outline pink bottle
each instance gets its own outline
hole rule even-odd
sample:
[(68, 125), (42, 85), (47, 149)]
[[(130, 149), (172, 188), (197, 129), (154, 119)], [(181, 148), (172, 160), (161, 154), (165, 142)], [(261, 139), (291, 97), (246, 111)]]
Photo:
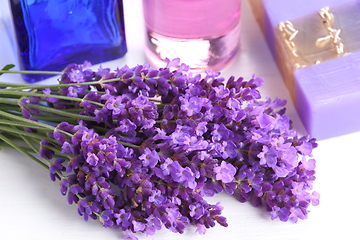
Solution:
[(182, 63), (189, 65), (193, 71), (200, 71), (208, 69), (219, 71), (228, 65), (234, 57), (238, 51), (240, 42), (240, 24), (241, 0), (143, 0), (143, 4), (146, 30), (146, 54), (151, 63), (158, 67), (164, 67), (164, 58), (180, 58)]

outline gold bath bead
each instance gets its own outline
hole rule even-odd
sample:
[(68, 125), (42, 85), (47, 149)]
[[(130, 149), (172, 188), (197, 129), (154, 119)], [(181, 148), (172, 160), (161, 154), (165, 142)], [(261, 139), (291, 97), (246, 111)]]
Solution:
[(334, 15), (330, 12), (330, 8), (329, 7), (326, 7), (322, 8), (319, 12), (320, 17), (325, 20), (324, 21), (323, 23), (328, 27), (327, 25), (329, 25), (329, 27), (333, 24), (334, 20)]
[(315, 44), (317, 48), (322, 48), (324, 47), (331, 42), (334, 45), (336, 53), (339, 55), (343, 55), (344, 53), (344, 45), (342, 42), (340, 37), (341, 29), (337, 29), (333, 28), (332, 24), (334, 23), (334, 15), (330, 12), (330, 8), (328, 7), (324, 7), (326, 8), (322, 8), (319, 12), (320, 17), (323, 19), (323, 23), (328, 33), (328, 35), (324, 37), (320, 38), (317, 39)]
[(328, 36), (317, 39), (316, 43), (316, 47), (321, 48), (325, 47), (330, 41), (332, 37), (329, 34)]
[(286, 21), (278, 24), (278, 28), (281, 33), (282, 37), (282, 41), (289, 54), (289, 56), (291, 59), (293, 63), (294, 68), (298, 69), (307, 66), (299, 63), (303, 61), (300, 58), (296, 45), (294, 41), (299, 32), (290, 21)]

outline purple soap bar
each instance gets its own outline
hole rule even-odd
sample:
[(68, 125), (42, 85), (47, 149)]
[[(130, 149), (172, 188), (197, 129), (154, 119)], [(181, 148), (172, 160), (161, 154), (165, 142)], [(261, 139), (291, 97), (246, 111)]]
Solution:
[(349, 55), (304, 68), (295, 71), (295, 81), (294, 102), (300, 117), (307, 131), (313, 136), (319, 139), (324, 139), (342, 135), (357, 131), (360, 131), (360, 51)]
[(299, 115), (308, 133), (319, 140), (339, 136), (360, 130), (360, 33), (360, 0), (248, 0), (263, 31), (270, 49), (286, 83)]

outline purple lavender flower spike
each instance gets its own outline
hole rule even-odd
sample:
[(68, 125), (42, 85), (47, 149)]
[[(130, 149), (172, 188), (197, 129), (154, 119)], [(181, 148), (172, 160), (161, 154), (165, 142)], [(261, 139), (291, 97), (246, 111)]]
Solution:
[(116, 219), (116, 224), (126, 229), (127, 228), (131, 225), (130, 220), (130, 213), (125, 211), (124, 209), (120, 209), (119, 212), (114, 214), (114, 216)]
[(139, 155), (139, 159), (143, 161), (143, 165), (145, 166), (149, 166), (150, 168), (154, 168), (157, 164), (160, 159), (160, 158), (157, 152), (153, 150), (148, 149), (150, 148), (146, 148), (145, 147), (144, 152), (140, 157)]
[(99, 159), (96, 154), (92, 153), (88, 153), (88, 155), (86, 161), (88, 163), (93, 166), (96, 166), (99, 160)]
[(62, 146), (61, 148), (61, 152), (66, 154), (73, 155), (74, 155), (74, 149), (73, 147), (69, 142), (65, 141)]
[[(57, 98), (55, 98), (47, 97), (46, 100), (47, 100), (51, 103), (54, 103), (58, 101), (60, 100)], [(51, 89), (49, 88), (45, 88), (43, 91), (44, 94), (50, 95), (51, 93)]]
[(197, 224), (197, 228), (195, 232), (201, 235), (204, 235), (206, 233), (206, 229), (205, 226), (199, 223)]
[(42, 158), (45, 158), (49, 160), (52, 159), (52, 158), (55, 153), (54, 151), (47, 147), (48, 146), (49, 146), (53, 145), (46, 140), (41, 140), (40, 145), (40, 151), (39, 153)]
[(205, 210), (202, 204), (198, 203), (190, 205), (189, 206), (190, 212), (190, 216), (197, 220), (203, 216), (205, 211)]
[(172, 67), (178, 67), (180, 63), (180, 59), (178, 58), (174, 58), (176, 59), (171, 60), (167, 58), (165, 60), (166, 64), (167, 62), (166, 68), (168, 69)]
[(166, 197), (162, 195), (160, 191), (158, 190), (154, 190), (156, 191), (153, 191), (151, 196), (149, 198), (149, 202), (150, 202), (154, 203), (157, 207), (163, 206), (161, 205), (164, 204), (166, 200)]
[(278, 218), (282, 221), (285, 222), (287, 221), (290, 215), (290, 211), (286, 208), (274, 207), (272, 211), (270, 212), (271, 216), (271, 218), (272, 220)]
[[(289, 220), (296, 221), (307, 218), (309, 205), (319, 205), (319, 194), (312, 190), (316, 164), (311, 152), (317, 145), (313, 138), (297, 136), (297, 132), (291, 129), (291, 121), (285, 114), (284, 101), (277, 99), (273, 101), (267, 98), (263, 101), (258, 89), (265, 81), (254, 76), (249, 81), (232, 77), (227, 81), (217, 73), (208, 71), (205, 77), (189, 73), (187, 66), (175, 59), (169, 60), (165, 68), (154, 70), (148, 64), (132, 67), (125, 66), (114, 71), (101, 67), (96, 71), (87, 68), (87, 64), (68, 66), (61, 78), (61, 83), (82, 83), (99, 80), (98, 84), (45, 89), (43, 93), (75, 97), (78, 101), (58, 100), (51, 98), (22, 98), (20, 111), (25, 118), (37, 121), (38, 110), (30, 108), (31, 104), (45, 103), (55, 108), (79, 114), (79, 119), (69, 118), (69, 122), (56, 123), (55, 131), (41, 142), (40, 154), (49, 160), (50, 179), (59, 179), (61, 193), (68, 196), (68, 202), (77, 204), (79, 213), (86, 221), (90, 218), (97, 219), (106, 227), (118, 228), (126, 232), (126, 238), (137, 239), (133, 233), (139, 232), (151, 235), (163, 227), (181, 234), (189, 224), (196, 225), (196, 232), (203, 235), (207, 229), (216, 225), (227, 226), (226, 218), (221, 215), (222, 208), (219, 204), (211, 205), (204, 200), (205, 196), (209, 197), (221, 192), (232, 194), (242, 202), (252, 201), (255, 206), (264, 205), (269, 212), (271, 219)], [(55, 156), (50, 149), (58, 149)], [(115, 78), (109, 82), (104, 80)]]
[(214, 172), (216, 173), (216, 180), (220, 180), (224, 183), (229, 183), (233, 181), (236, 172), (236, 168), (231, 164), (228, 163), (224, 161), (222, 161), (220, 166), (214, 168)]

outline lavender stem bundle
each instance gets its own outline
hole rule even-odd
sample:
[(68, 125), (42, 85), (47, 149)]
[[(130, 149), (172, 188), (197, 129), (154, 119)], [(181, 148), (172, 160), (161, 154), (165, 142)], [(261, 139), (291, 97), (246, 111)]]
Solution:
[[(221, 215), (223, 207), (218, 203), (209, 203), (204, 198), (223, 192), (233, 195), (241, 202), (251, 201), (255, 206), (265, 205), (272, 219), (278, 218), (282, 221), (306, 219), (311, 204), (316, 206), (319, 202), (319, 194), (311, 189), (315, 177), (315, 161), (312, 157), (312, 151), (317, 145), (314, 139), (307, 136), (300, 137), (291, 127), (291, 122), (284, 112), (285, 101), (279, 100), (262, 99), (258, 89), (263, 83), (263, 79), (254, 77), (248, 81), (231, 77), (226, 81), (217, 73), (208, 72), (205, 77), (189, 73), (187, 66), (174, 59), (164, 68), (156, 70), (145, 64), (131, 68), (125, 66), (114, 71), (103, 67), (95, 71), (89, 69), (89, 63), (69, 65), (61, 74), (59, 84), (49, 85), (11, 84), (0, 81), (0, 145), (16, 149), (49, 170), (51, 179), (59, 181), (61, 194), (66, 195), (69, 203), (77, 205), (79, 213), (86, 221), (90, 218), (98, 220), (106, 227), (119, 228), (127, 232), (126, 238), (138, 239), (132, 233), (141, 232), (151, 235), (163, 227), (177, 233), (183, 233), (187, 226), (195, 224), (198, 234), (204, 234), (207, 228), (217, 225), (227, 226), (226, 218)], [(4, 73), (11, 73), (9, 65), (0, 71), (0, 75)]]

